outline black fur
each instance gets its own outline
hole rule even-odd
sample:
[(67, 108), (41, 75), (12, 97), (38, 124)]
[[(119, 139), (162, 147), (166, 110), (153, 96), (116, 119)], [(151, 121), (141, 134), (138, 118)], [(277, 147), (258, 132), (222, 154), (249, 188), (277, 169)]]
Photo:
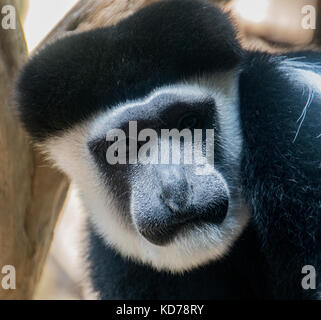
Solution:
[(259, 242), (255, 233), (250, 227), (237, 242), (228, 256), (217, 262), (202, 267), (182, 275), (175, 275), (165, 272), (158, 272), (148, 266), (139, 264), (127, 259), (123, 259), (117, 252), (105, 245), (103, 240), (96, 233), (90, 226), (90, 237), (88, 255), (90, 266), (93, 289), (99, 293), (99, 298), (109, 300), (125, 299), (160, 300), (174, 299), (185, 300), (216, 299), (220, 300), (227, 299), (237, 300), (242, 299), (272, 299), (270, 285), (266, 277), (262, 276), (267, 272), (265, 260), (260, 251)]
[[(102, 110), (123, 101), (144, 96), (157, 86), (174, 83), (187, 78), (220, 71), (230, 70), (241, 63), (240, 88), (240, 118), (244, 140), (241, 165), (243, 193), (251, 209), (252, 221), (230, 253), (222, 260), (181, 276), (158, 273), (146, 266), (142, 266), (124, 259), (105, 245), (94, 231), (90, 232), (89, 256), (93, 285), (103, 299), (218, 298), (317, 298), (318, 291), (301, 289), (301, 270), (304, 265), (312, 265), (321, 273), (321, 137), (321, 116), (320, 97), (316, 94), (296, 139), (300, 117), (307, 100), (307, 90), (297, 83), (295, 74), (290, 74), (290, 78), (279, 68), (287, 57), (254, 52), (244, 52), (239, 46), (228, 17), (215, 7), (204, 2), (193, 0), (171, 0), (149, 6), (114, 27), (99, 29), (66, 38), (47, 47), (32, 58), (21, 73), (17, 88), (17, 103), (22, 120), (30, 134), (37, 140), (42, 140), (51, 135), (56, 135)], [(301, 57), (301, 62), (320, 62), (321, 54), (310, 52), (288, 53), (288, 57)]]
[[(244, 63), (244, 70), (241, 75), (240, 81), (241, 103), (241, 122), (243, 127), (244, 141), (242, 161), (243, 175), (242, 182), (245, 197), (253, 209), (253, 217), (258, 234), (262, 242), (262, 247), (271, 268), (271, 281), (274, 285), (274, 294), (281, 298), (310, 298), (317, 295), (315, 290), (302, 290), (301, 283), (302, 277), (301, 270), (304, 265), (312, 265), (316, 268), (317, 272), (321, 271), (321, 157), (321, 94), (315, 94), (297, 138), (295, 139), (299, 126), (299, 119), (308, 100), (308, 90), (306, 86), (296, 84), (296, 76), (292, 74), (288, 77), (279, 69), (280, 63), (285, 58), (258, 53), (249, 53)], [(289, 53), (290, 58), (297, 57), (299, 62), (319, 62), (321, 58), (321, 53), (305, 52)]]
[[(17, 101), (22, 120), (32, 136), (40, 139), (67, 129), (99, 111), (117, 103), (145, 95), (155, 87), (176, 82), (202, 73), (229, 70), (240, 62), (241, 50), (235, 38), (235, 34), (227, 16), (218, 9), (207, 3), (191, 0), (183, 1), (167, 1), (149, 6), (113, 27), (90, 31), (59, 40), (34, 56), (25, 67), (18, 80)], [(210, 28), (215, 22), (215, 29)]]

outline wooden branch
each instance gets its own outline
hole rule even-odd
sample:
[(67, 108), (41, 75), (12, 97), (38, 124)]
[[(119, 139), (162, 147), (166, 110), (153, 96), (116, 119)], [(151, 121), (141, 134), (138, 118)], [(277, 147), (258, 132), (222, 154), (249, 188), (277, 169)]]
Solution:
[[(26, 46), (19, 22), (17, 22), (17, 30), (6, 30), (0, 27), (0, 173), (0, 299), (28, 299), (32, 298), (36, 285), (40, 277), (43, 266), (47, 256), (57, 218), (62, 206), (68, 187), (68, 181), (64, 176), (48, 166), (38, 151), (32, 149), (29, 139), (21, 127), (15, 114), (11, 97), (15, 76), (27, 58)], [(3, 290), (1, 283), (2, 276), (1, 271), (5, 265), (13, 265), (16, 270), (16, 290)], [(5, 5), (16, 5), (15, 0), (0, 0), (0, 9)]]

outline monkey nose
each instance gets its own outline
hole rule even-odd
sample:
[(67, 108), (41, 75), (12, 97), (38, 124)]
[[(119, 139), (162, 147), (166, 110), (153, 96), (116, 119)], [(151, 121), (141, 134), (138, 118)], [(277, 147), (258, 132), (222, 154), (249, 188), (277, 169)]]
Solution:
[(152, 167), (155, 180), (153, 182), (154, 190), (146, 187), (146, 179), (145, 183), (135, 187), (133, 191), (133, 206), (132, 206), (134, 221), (138, 231), (145, 239), (154, 244), (160, 246), (167, 246), (179, 233), (183, 234), (187, 230), (193, 230), (194, 227), (200, 228), (204, 225), (211, 224), (220, 225), (225, 219), (228, 213), (229, 207), (229, 195), (227, 187), (219, 177), (213, 176), (200, 178), (189, 173), (188, 169), (177, 165), (161, 165)]
[(158, 175), (160, 179), (161, 192), (160, 197), (164, 204), (173, 212), (179, 212), (185, 210), (188, 206), (190, 202), (190, 198), (191, 194), (184, 170), (179, 166), (172, 166), (174, 165), (164, 167), (158, 171)]

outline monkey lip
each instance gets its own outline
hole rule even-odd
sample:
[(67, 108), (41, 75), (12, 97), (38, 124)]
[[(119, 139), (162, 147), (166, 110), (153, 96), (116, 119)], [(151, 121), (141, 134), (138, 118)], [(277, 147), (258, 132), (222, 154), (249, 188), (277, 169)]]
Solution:
[(189, 231), (196, 227), (202, 228), (206, 224), (211, 224), (217, 226), (223, 223), (226, 217), (228, 208), (228, 202), (226, 203), (217, 210), (198, 215), (185, 216), (183, 220), (181, 220), (174, 216), (172, 219), (167, 219), (159, 223), (155, 223), (145, 226), (138, 226), (138, 230), (141, 235), (147, 240), (153, 244), (159, 246), (164, 246), (168, 245), (179, 235)]

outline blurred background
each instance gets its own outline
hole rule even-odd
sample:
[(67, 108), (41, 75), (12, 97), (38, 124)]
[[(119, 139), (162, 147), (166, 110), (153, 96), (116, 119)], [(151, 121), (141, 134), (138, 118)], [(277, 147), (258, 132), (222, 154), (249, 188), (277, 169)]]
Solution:
[[(261, 50), (278, 51), (301, 48), (319, 47), (321, 42), (320, 30), (319, 26), (321, 1), (317, 0), (243, 0), (213, 1), (218, 3), (231, 13), (235, 22), (239, 27), (241, 40), (244, 46)], [(86, 291), (80, 284), (85, 283), (85, 270), (81, 261), (81, 256), (83, 255), (82, 238), (84, 234), (83, 225), (84, 218), (75, 188), (72, 186), (62, 215), (57, 226), (54, 239), (36, 296), (36, 299), (81, 299), (88, 298)], [(20, 0), (21, 15), (28, 47), (31, 53), (48, 33), (77, 2), (77, 0)], [(105, 0), (107, 4), (112, 0)]]

